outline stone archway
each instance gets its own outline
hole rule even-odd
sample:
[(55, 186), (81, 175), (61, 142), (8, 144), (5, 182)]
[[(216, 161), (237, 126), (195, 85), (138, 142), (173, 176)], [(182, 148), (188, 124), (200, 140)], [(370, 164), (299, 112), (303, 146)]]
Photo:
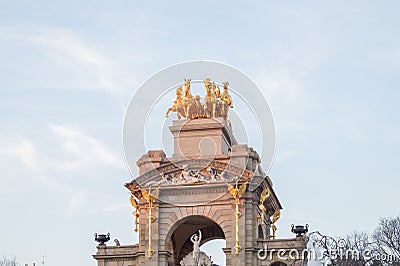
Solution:
[(166, 243), (169, 250), (172, 254), (168, 262), (169, 266), (175, 265), (179, 265), (180, 261), (188, 254), (193, 250), (193, 244), (190, 239), (191, 236), (201, 230), (202, 236), (201, 245), (209, 241), (216, 239), (225, 239), (225, 235), (222, 228), (216, 222), (205, 216), (197, 215), (192, 215), (181, 219), (173, 225), (167, 235), (166, 239)]

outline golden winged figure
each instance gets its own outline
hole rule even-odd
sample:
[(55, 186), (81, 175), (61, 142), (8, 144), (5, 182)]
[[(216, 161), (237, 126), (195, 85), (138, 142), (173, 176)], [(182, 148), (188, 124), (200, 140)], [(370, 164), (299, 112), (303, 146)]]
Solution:
[(244, 182), (239, 188), (238, 185), (238, 179), (235, 186), (230, 185), (232, 184), (227, 183), (228, 189), (228, 190), (231, 194), (235, 200), (237, 200), (243, 196), (244, 192), (245, 192), (247, 187), (248, 181)]
[(160, 192), (160, 187), (157, 187), (152, 193), (151, 191), (151, 187), (150, 187), (148, 192), (146, 189), (142, 188), (140, 188), (140, 190), (142, 193), (143, 198), (145, 198), (148, 203), (149, 203), (151, 207), (155, 201), (156, 203), (156, 199), (157, 199)]
[(269, 198), (270, 194), (270, 190), (267, 188), (265, 188), (262, 192), (260, 196), (260, 201), (259, 208), (261, 212), (261, 215), (257, 217), (261, 220), (260, 224), (263, 225), (265, 224), (264, 219), (265, 219), (265, 215), (266, 207), (264, 205), (265, 200), (267, 200)]
[(140, 188), (142, 195), (146, 200), (149, 203), (154, 203), (157, 198), (158, 198), (159, 194), (159, 187), (158, 187), (153, 191), (155, 192), (151, 192), (151, 188), (150, 186), (149, 191), (145, 191), (147, 190), (143, 188)]
[(142, 196), (146, 199), (147, 202), (150, 202), (151, 200), (151, 196), (144, 188), (140, 188)]
[(260, 198), (260, 203), (263, 204), (265, 200), (269, 198), (270, 194), (270, 190), (267, 188), (265, 188), (262, 192)]
[(131, 194), (130, 199), (131, 206), (135, 208), (136, 209), (138, 209), (138, 203), (135, 198), (134, 198)]
[(272, 223), (274, 224), (280, 217), (280, 210), (279, 209), (275, 211), (272, 218)]
[(277, 227), (275, 224), (276, 222), (280, 217), (280, 211), (279, 209), (275, 211), (272, 217), (272, 238), (275, 239), (276, 239), (276, 235)]

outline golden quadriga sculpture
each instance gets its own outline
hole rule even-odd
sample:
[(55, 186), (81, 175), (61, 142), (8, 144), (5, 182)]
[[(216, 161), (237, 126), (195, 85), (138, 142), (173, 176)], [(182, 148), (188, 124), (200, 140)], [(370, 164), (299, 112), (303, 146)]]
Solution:
[(209, 77), (203, 80), (206, 93), (203, 104), (199, 95), (193, 96), (190, 89), (191, 85), (191, 79), (184, 79), (184, 89), (180, 85), (176, 90), (176, 98), (171, 107), (167, 111), (165, 116), (167, 118), (170, 112), (176, 112), (178, 119), (184, 118), (189, 119), (210, 118), (223, 117), (228, 123), (228, 114), (229, 108), (233, 108), (232, 98), (228, 92), (229, 82), (223, 82), (223, 92), (221, 93), (220, 87), (215, 84)]

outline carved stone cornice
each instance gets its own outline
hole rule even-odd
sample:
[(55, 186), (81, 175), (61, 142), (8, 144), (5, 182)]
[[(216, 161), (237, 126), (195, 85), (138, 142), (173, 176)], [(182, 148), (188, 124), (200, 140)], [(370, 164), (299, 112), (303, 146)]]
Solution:
[[(224, 174), (224, 182), (233, 182), (240, 178), (241, 180), (246, 181), (250, 181), (253, 177), (254, 174), (250, 171), (242, 168), (242, 167), (229, 163), (221, 161), (213, 160), (211, 161), (206, 159), (184, 160), (177, 161), (166, 163), (161, 166), (146, 172), (136, 178), (131, 182), (124, 185), (128, 188), (139, 185), (140, 186), (149, 186), (158, 182), (162, 181), (167, 175), (171, 175), (171, 177), (175, 177), (182, 173), (183, 170), (194, 171), (202, 171), (204, 172), (210, 169), (214, 171), (220, 175)], [(209, 183), (207, 182), (199, 182), (199, 184)], [(207, 181), (207, 178), (204, 178), (204, 181)], [(164, 184), (168, 186), (168, 183)], [(178, 183), (180, 185), (184, 183)], [(192, 185), (195, 183), (191, 183)]]
[(203, 194), (224, 193), (224, 194), (228, 192), (227, 187), (225, 183), (223, 184), (219, 183), (221, 184), (209, 184), (201, 186), (190, 188), (192, 189), (186, 189), (189, 187), (185, 186), (182, 186), (178, 187), (174, 186), (168, 187), (163, 187), (163, 188), (160, 192), (160, 197), (164, 196), (189, 195)]

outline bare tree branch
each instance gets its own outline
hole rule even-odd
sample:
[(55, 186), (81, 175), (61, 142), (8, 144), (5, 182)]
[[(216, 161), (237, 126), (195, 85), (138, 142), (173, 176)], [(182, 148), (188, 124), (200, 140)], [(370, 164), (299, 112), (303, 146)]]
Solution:
[(10, 256), (12, 257), (2, 257), (0, 260), (0, 266), (18, 266), (20, 265), (15, 256)]

